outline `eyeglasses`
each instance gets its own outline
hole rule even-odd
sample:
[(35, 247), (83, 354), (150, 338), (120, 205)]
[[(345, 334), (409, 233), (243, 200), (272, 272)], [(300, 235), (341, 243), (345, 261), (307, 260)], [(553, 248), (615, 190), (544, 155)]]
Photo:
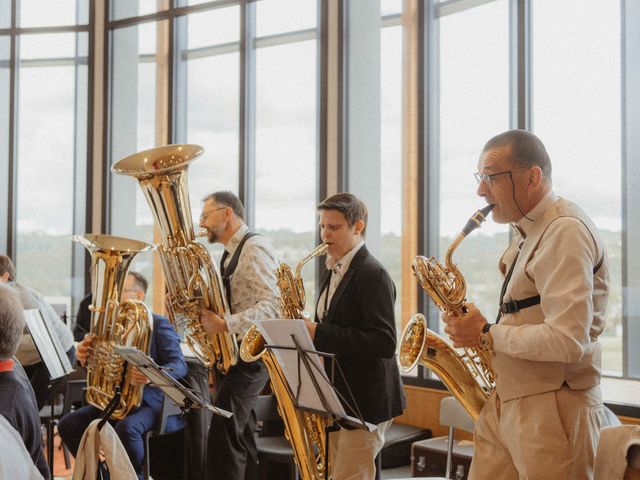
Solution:
[(517, 171), (527, 169), (530, 167), (522, 167), (510, 170), (491, 174), (475, 172), (474, 176), (478, 184), (480, 184), (483, 182), (490, 186), (493, 186), (493, 181), (496, 177), (507, 174), (511, 175), (511, 173)]
[(221, 207), (210, 210), (205, 212), (206, 211), (203, 211), (199, 218), (201, 220), (199, 221), (204, 221), (211, 213), (228, 208), (229, 207), (223, 206), (225, 207)]

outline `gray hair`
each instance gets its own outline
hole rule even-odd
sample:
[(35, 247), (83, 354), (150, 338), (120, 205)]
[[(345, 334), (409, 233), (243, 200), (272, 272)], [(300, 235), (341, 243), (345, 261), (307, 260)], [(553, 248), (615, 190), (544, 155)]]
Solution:
[(241, 201), (233, 192), (227, 191), (219, 191), (210, 194), (203, 198), (203, 203), (210, 200), (222, 206), (229, 207), (233, 210), (234, 214), (241, 219), (244, 220), (245, 216), (245, 212), (244, 207)]
[(9, 287), (4, 285), (0, 285), (0, 360), (8, 359), (16, 353), (18, 346), (20, 342), (25, 323), (22, 305), (16, 293)]

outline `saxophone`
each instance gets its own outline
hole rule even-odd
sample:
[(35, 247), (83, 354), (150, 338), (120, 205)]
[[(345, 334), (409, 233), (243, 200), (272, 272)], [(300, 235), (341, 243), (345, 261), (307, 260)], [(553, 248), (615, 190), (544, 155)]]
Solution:
[[(293, 403), (293, 395), (281, 369), (273, 353), (264, 346), (264, 339), (254, 324), (244, 336), (240, 349), (240, 356), (246, 363), (263, 359), (270, 377), (272, 390), (276, 396), (279, 413), (285, 423), (285, 435), (292, 446), (302, 480), (324, 480), (327, 466), (325, 455), (325, 442), (324, 431), (329, 421), (320, 415), (299, 411)], [(276, 273), (278, 286), (280, 291), (280, 307), (283, 318), (298, 319), (307, 318), (304, 309), (306, 299), (301, 270), (305, 263), (314, 258), (325, 254), (328, 246), (322, 243), (296, 265), (295, 278), (288, 264), (281, 263)]]
[(133, 346), (148, 354), (152, 328), (152, 313), (143, 302), (136, 300), (119, 301), (129, 266), (136, 253), (152, 249), (152, 245), (139, 241), (105, 235), (87, 235), (76, 235), (71, 238), (86, 247), (91, 255), (93, 276), (90, 333), (95, 336), (92, 346), (94, 353), (87, 365), (87, 379), (86, 402), (103, 411), (115, 395), (116, 386), (121, 386), (121, 400), (111, 417), (121, 421), (133, 408), (138, 407), (142, 399), (143, 385), (134, 385), (125, 374), (126, 363), (123, 358), (114, 352), (114, 346)]
[(155, 223), (161, 232), (162, 238), (158, 249), (168, 290), (166, 303), (170, 320), (178, 331), (183, 331), (188, 345), (196, 357), (208, 368), (214, 365), (222, 373), (227, 373), (231, 367), (237, 363), (238, 349), (234, 339), (229, 333), (211, 334), (205, 331), (200, 321), (200, 315), (203, 309), (211, 310), (222, 317), (229, 311), (219, 273), (208, 252), (195, 238), (187, 185), (187, 176), (189, 164), (204, 151), (201, 146), (195, 145), (169, 145), (140, 152), (120, 160), (112, 166), (112, 172), (131, 176), (137, 179), (154, 216)]
[[(434, 371), (450, 391), (459, 401), (473, 420), (477, 419), (495, 385), (495, 376), (491, 366), (491, 358), (489, 352), (474, 348), (466, 348), (460, 353), (441, 337), (427, 327), (426, 318), (421, 314), (417, 314), (412, 317), (402, 333), (399, 349), (399, 359), (402, 370), (406, 373), (420, 363)], [(495, 205), (488, 205), (474, 214), (447, 250), (443, 267), (434, 257), (428, 258), (417, 256), (414, 260), (413, 269), (421, 286), (441, 311), (453, 316), (461, 316), (467, 312), (466, 303), (466, 282), (461, 272), (452, 261), (453, 252), (467, 235), (480, 226)]]

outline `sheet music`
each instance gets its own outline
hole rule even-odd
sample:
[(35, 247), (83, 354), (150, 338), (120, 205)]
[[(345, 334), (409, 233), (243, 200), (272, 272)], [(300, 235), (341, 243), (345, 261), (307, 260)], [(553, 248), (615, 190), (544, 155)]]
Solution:
[[(275, 348), (271, 350), (275, 355), (281, 366), (286, 379), (292, 391), (294, 399), (299, 392), (298, 403), (300, 407), (322, 412), (326, 411), (315, 389), (309, 374), (303, 363), (298, 361), (298, 354), (291, 336), (293, 334), (303, 350), (312, 351), (316, 350), (303, 320), (291, 319), (275, 319), (273, 320), (264, 320), (257, 323), (258, 328), (268, 345), (293, 347), (293, 350)], [(311, 362), (314, 376), (328, 404), (329, 409), (340, 418), (349, 418), (344, 409), (322, 366), (322, 358), (314, 353), (309, 353), (308, 357)], [(297, 376), (300, 369), (300, 382)]]
[(65, 376), (73, 371), (71, 364), (52, 326), (47, 323), (39, 309), (24, 310), (26, 324), (30, 334), (41, 358), (47, 369), (51, 380), (57, 379)]
[(201, 399), (190, 390), (168, 374), (161, 367), (156, 364), (152, 358), (134, 347), (120, 346), (116, 346), (114, 350), (117, 354), (121, 355), (128, 363), (138, 368), (151, 381), (151, 385), (159, 388), (178, 405), (184, 405), (185, 398), (189, 398), (196, 406), (207, 409), (226, 418), (230, 418), (232, 413), (214, 406), (205, 400)]

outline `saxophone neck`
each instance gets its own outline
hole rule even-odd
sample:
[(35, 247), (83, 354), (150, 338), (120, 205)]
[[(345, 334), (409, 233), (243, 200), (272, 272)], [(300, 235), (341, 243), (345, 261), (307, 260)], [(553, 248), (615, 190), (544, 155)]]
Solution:
[(327, 248), (329, 246), (323, 243), (316, 247), (305, 257), (296, 265), (296, 269), (295, 274), (296, 279), (301, 279), (301, 271), (303, 267), (307, 262), (316, 257), (326, 254)]

